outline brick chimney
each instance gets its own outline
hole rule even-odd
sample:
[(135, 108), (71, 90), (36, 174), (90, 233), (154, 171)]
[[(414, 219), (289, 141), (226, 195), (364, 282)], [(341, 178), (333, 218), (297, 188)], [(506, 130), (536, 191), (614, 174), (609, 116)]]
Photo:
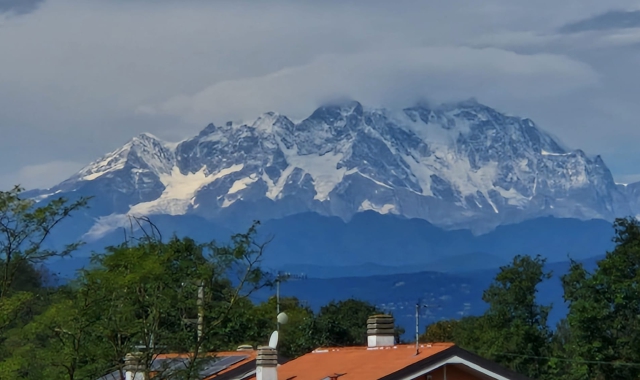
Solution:
[(394, 318), (389, 315), (372, 315), (367, 321), (368, 348), (395, 346), (395, 325)]
[(140, 358), (139, 354), (130, 353), (125, 356), (124, 362), (125, 360), (125, 365), (124, 367), (126, 380), (145, 380), (144, 367), (140, 365)]
[(266, 347), (259, 347), (258, 350), (256, 362), (256, 380), (278, 380), (277, 370), (278, 360), (278, 356), (276, 348)]

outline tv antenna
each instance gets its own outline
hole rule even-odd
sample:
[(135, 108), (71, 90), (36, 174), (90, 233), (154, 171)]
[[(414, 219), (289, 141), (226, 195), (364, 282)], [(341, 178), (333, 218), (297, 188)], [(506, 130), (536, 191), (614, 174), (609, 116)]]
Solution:
[(415, 328), (416, 350), (416, 355), (420, 354), (419, 353), (419, 323), (420, 309), (423, 308), (431, 308), (440, 307), (440, 305), (436, 305), (422, 304), (421, 305), (420, 300), (418, 300), (415, 306)]
[(277, 315), (277, 323), (281, 325), (283, 325), (287, 323), (289, 318), (288, 315), (284, 312), (282, 312)]
[[(280, 312), (280, 286), (281, 282), (291, 279), (298, 280), (306, 279), (308, 277), (304, 274), (293, 274), (288, 272), (284, 272), (278, 271), (275, 278), (276, 288), (276, 304), (277, 322), (276, 331), (279, 331), (280, 324), (285, 324), (288, 320), (288, 316), (285, 314)], [(281, 315), (284, 314), (282, 317), (284, 322), (281, 322)]]

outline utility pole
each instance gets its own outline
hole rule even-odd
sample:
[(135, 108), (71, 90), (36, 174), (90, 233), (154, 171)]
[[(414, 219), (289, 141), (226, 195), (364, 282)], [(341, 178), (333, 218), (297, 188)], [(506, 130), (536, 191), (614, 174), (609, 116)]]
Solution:
[(415, 306), (415, 328), (416, 350), (416, 355), (420, 354), (419, 353), (419, 322), (420, 308), (422, 307), (426, 308), (433, 307), (438, 307), (438, 305), (432, 305), (420, 304), (420, 300), (419, 299)]
[(198, 287), (198, 297), (197, 302), (198, 310), (197, 333), (198, 341), (200, 345), (203, 334), (204, 326), (204, 281), (201, 281)]
[(279, 274), (278, 277), (276, 279), (276, 292), (277, 314), (281, 313), (280, 312), (280, 285), (281, 281), (280, 276)]
[[(297, 275), (286, 272), (278, 272), (275, 278), (276, 288), (276, 315), (280, 315), (280, 285), (283, 280), (294, 279), (300, 280), (303, 279), (307, 279), (306, 275), (302, 274)], [(279, 331), (280, 325), (279, 321), (277, 323), (276, 330)]]
[(419, 352), (419, 313), (420, 305), (418, 301), (415, 306), (415, 329), (416, 349), (416, 356)]
[[(192, 325), (196, 324), (197, 334), (197, 341), (200, 345), (203, 335), (204, 331), (204, 294), (205, 280), (200, 280), (197, 286), (197, 319), (190, 319), (184, 318), (183, 320), (184, 322)], [(184, 287), (188, 283), (183, 281), (182, 286)]]

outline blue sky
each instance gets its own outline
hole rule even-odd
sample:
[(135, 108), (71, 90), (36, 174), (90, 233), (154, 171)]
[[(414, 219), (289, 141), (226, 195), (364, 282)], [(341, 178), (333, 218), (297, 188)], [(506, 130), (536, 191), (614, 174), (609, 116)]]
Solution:
[(457, 0), (445, 1), (403, 0), (281, 0), (259, 1), (215, 0), (2, 0), (0, 6), (0, 186), (6, 188), (19, 183), (29, 188), (52, 186), (101, 155), (116, 148), (138, 133), (149, 132), (172, 142), (194, 134), (210, 122), (254, 118), (262, 112), (274, 110), (294, 117), (303, 117), (328, 98), (350, 97), (372, 106), (402, 107), (424, 98), (437, 102), (474, 98), (504, 112), (530, 118), (571, 147), (602, 156), (619, 182), (640, 181), (640, 125), (636, 109), (640, 101), (640, 14), (636, 1), (554, 0)]

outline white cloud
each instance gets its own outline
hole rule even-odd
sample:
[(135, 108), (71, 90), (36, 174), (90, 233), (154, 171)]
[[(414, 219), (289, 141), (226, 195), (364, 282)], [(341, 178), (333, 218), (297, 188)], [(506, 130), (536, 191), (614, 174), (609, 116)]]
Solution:
[(306, 65), (288, 68), (263, 76), (216, 83), (192, 95), (178, 95), (156, 106), (144, 105), (139, 108), (140, 112), (179, 115), (192, 122), (201, 124), (224, 117), (235, 119), (255, 118), (259, 113), (274, 110), (297, 117), (304, 116), (322, 102), (337, 97), (347, 97), (359, 100), (367, 105), (400, 107), (409, 106), (424, 96), (438, 102), (464, 99), (474, 96), (491, 105), (505, 105), (514, 100), (528, 100), (561, 94), (597, 84), (598, 76), (588, 65), (563, 56), (546, 54), (524, 55), (494, 48), (442, 47), (424, 47), (412, 49), (383, 50), (357, 54), (325, 55)]
[(589, 31), (567, 34), (548, 32), (543, 33), (531, 31), (489, 33), (470, 38), (468, 44), (475, 47), (492, 47), (510, 50), (539, 52), (543, 51), (552, 52), (562, 51), (567, 52), (587, 52), (605, 48), (622, 48), (631, 47), (640, 44), (640, 28), (629, 28), (618, 30)]
[(599, 46), (615, 46), (619, 47), (632, 46), (637, 46), (640, 42), (640, 28), (632, 28), (628, 29), (616, 31), (607, 33), (603, 33), (598, 39)]
[(554, 33), (543, 33), (531, 31), (504, 32), (495, 32), (476, 36), (469, 39), (469, 45), (480, 48), (487, 47), (492, 47), (505, 49), (522, 48), (545, 48), (552, 44), (556, 43), (560, 40), (569, 38), (572, 36), (564, 36)]
[(135, 223), (131, 223), (131, 219), (127, 215), (121, 214), (112, 214), (107, 216), (103, 216), (97, 219), (95, 223), (82, 237), (83, 240), (90, 242), (100, 239), (109, 233), (119, 228), (130, 226), (135, 226)]
[[(404, 106), (419, 98), (444, 99), (474, 97), (501, 110), (533, 118), (574, 146), (596, 152), (614, 149), (638, 128), (629, 118), (634, 108), (613, 114), (592, 106), (595, 100), (611, 105), (623, 100), (635, 105), (640, 99), (635, 46), (638, 40), (634, 30), (558, 36), (558, 27), (614, 9), (628, 9), (635, 0), (536, 0), (456, 0), (437, 2), (418, 0), (281, 0), (242, 2), (227, 0), (45, 0), (34, 12), (16, 17), (0, 16), (0, 166), (2, 183), (17, 181), (16, 166), (52, 161), (86, 163), (123, 144), (132, 136), (146, 130), (172, 141), (195, 133), (207, 123), (236, 118), (254, 118), (261, 112), (271, 110), (304, 117), (319, 103), (334, 96), (348, 95), (370, 105)], [(612, 136), (605, 142), (603, 129)]]
[(0, 185), (2, 189), (9, 189), (16, 185), (19, 185), (27, 189), (40, 188), (48, 188), (62, 181), (81, 169), (84, 165), (78, 162), (66, 161), (53, 161), (51, 162), (33, 165), (28, 165), (21, 168), (16, 172), (5, 175), (0, 177)]

